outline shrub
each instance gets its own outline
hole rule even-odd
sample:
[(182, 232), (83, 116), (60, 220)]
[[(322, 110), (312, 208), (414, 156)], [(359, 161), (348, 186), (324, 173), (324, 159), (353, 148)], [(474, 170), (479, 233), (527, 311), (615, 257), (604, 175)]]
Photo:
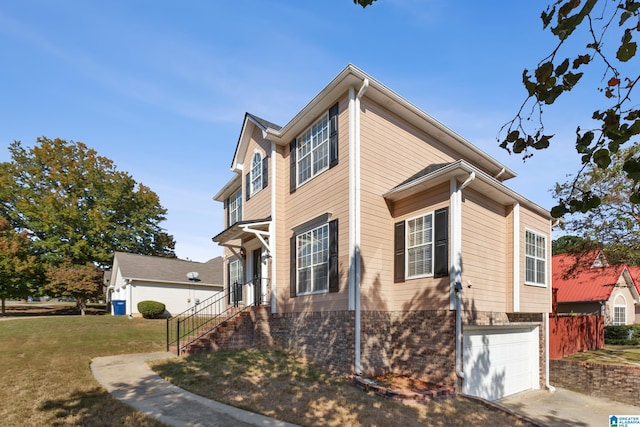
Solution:
[(636, 325), (617, 325), (613, 326), (605, 326), (605, 344), (616, 345), (638, 345), (640, 342), (640, 327)]
[(137, 305), (138, 310), (145, 319), (155, 319), (163, 317), (165, 310), (165, 304), (160, 302), (147, 300), (148, 301), (140, 301)]

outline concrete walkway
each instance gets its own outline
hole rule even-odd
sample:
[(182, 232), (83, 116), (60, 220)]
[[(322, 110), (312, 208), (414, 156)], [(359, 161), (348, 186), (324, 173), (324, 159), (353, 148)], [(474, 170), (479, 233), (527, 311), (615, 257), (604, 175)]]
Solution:
[[(91, 369), (94, 376), (104, 388), (120, 400), (140, 411), (159, 420), (168, 425), (177, 427), (190, 426), (232, 427), (260, 426), (267, 427), (295, 427), (295, 425), (239, 409), (204, 398), (179, 388), (169, 383), (153, 372), (144, 362), (150, 360), (174, 357), (174, 353), (153, 353), (99, 357), (92, 360)], [(592, 397), (565, 389), (559, 388), (554, 392), (539, 390), (525, 392), (510, 396), (497, 402), (483, 402), (488, 406), (519, 415), (541, 426), (557, 427), (561, 426), (584, 427), (596, 427), (609, 426), (609, 415), (640, 415), (640, 407), (619, 403), (608, 399)]]
[(153, 417), (170, 426), (179, 427), (187, 426), (236, 427), (261, 426), (266, 427), (295, 427), (295, 425), (229, 406), (188, 392), (169, 383), (153, 372), (145, 363), (148, 360), (160, 359), (174, 356), (174, 353), (153, 353), (113, 356), (93, 358), (91, 365), (91, 371), (100, 384), (115, 397), (139, 411)]

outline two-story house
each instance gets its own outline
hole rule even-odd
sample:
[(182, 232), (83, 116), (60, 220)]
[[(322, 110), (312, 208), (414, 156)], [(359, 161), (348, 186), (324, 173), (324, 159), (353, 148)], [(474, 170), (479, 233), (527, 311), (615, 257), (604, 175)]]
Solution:
[(212, 239), (225, 247), (225, 283), (232, 299), (242, 304), (262, 303), (269, 306), (269, 327), (273, 344), (297, 352), (316, 362), (343, 371), (369, 375), (390, 371), (406, 373), (437, 383), (455, 386), (464, 393), (494, 399), (523, 390), (541, 388), (547, 381), (546, 344), (548, 315), (551, 308), (550, 263), (551, 218), (549, 212), (502, 184), (515, 173), (357, 67), (349, 65), (283, 127), (246, 113), (231, 165), (233, 176), (213, 199), (224, 203), (226, 228)]

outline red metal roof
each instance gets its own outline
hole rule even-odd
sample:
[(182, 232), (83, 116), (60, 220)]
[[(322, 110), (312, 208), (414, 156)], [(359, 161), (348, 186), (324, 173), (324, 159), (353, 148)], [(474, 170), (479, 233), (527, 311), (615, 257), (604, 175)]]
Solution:
[(552, 259), (553, 287), (558, 289), (557, 302), (598, 301), (608, 300), (617, 282), (627, 265), (623, 264), (613, 266), (591, 267), (598, 256), (598, 252), (581, 255), (567, 254), (554, 255)]

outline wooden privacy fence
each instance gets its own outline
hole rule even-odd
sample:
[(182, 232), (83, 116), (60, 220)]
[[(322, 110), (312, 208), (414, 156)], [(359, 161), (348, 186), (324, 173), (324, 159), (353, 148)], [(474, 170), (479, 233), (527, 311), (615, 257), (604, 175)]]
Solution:
[(552, 359), (558, 359), (582, 351), (604, 348), (604, 317), (599, 315), (559, 315), (549, 314), (549, 357)]

